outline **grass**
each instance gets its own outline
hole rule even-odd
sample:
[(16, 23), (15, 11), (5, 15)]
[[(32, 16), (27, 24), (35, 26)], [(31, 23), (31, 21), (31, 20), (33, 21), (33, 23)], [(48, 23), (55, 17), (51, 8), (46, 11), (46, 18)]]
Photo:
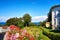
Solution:
[(25, 27), (24, 26), (23, 31), (24, 29), (28, 31), (27, 32), (34, 36), (36, 40), (50, 40), (48, 37), (43, 34), (41, 29), (39, 27), (33, 26), (35, 27), (31, 26), (33, 27)]

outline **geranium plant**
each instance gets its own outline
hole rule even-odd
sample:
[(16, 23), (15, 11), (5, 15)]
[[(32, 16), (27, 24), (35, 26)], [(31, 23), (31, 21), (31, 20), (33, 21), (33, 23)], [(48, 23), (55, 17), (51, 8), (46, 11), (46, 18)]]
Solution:
[(35, 40), (34, 36), (33, 36), (30, 34), (25, 30), (23, 30), (14, 25), (10, 25), (12, 26), (9, 26), (9, 30), (10, 31), (6, 32), (5, 37), (6, 39), (4, 40)]

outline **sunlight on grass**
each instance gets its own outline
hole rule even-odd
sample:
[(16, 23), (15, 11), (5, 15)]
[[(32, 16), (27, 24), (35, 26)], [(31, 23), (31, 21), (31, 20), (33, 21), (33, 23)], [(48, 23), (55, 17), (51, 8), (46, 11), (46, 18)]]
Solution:
[(27, 32), (34, 36), (36, 39), (37, 40), (50, 40), (47, 36), (43, 35), (42, 31), (39, 27), (33, 26), (35, 27), (24, 27), (23, 30), (27, 30)]

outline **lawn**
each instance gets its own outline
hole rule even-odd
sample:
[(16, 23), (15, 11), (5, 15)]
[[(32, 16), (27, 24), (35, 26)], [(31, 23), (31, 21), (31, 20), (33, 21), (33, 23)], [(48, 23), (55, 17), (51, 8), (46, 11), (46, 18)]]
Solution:
[(35, 27), (31, 26), (33, 27), (24, 27), (23, 30), (27, 30), (28, 32), (29, 33), (35, 37), (35, 40), (50, 40), (48, 37), (43, 34), (41, 29), (37, 26), (38, 27), (34, 26)]

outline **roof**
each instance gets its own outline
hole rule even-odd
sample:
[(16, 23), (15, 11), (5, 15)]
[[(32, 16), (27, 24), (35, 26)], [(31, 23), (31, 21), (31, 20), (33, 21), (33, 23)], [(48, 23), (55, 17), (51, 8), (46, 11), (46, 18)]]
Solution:
[(60, 7), (60, 5), (56, 5), (52, 6), (49, 12), (50, 13), (53, 11), (51, 10), (57, 7)]
[(51, 7), (50, 11), (53, 11), (51, 10), (57, 7), (60, 7), (60, 5), (55, 5)]

